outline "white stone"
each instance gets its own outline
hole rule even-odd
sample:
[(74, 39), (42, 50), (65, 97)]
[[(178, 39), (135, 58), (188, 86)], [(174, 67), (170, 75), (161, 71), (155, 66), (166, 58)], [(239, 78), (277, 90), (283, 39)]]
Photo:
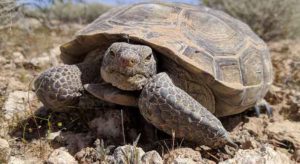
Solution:
[(34, 93), (31, 91), (27, 92), (21, 91), (15, 91), (11, 93), (10, 93), (2, 108), (3, 115), (5, 119), (11, 121), (14, 119), (22, 119), (28, 114), (30, 109), (29, 105), (30, 101), (32, 101), (34, 97)]
[(197, 164), (194, 160), (187, 158), (178, 158), (174, 159), (175, 160), (171, 163), (174, 164)]
[(246, 164), (244, 163), (251, 164), (291, 164), (292, 162), (286, 155), (280, 152), (276, 152), (273, 148), (268, 145), (263, 145), (261, 148), (251, 149), (244, 150), (240, 149), (236, 153), (234, 157), (234, 158), (226, 160), (227, 161), (220, 162), (220, 164)]
[(47, 159), (47, 163), (54, 164), (75, 164), (79, 163), (75, 160), (75, 158), (62, 148), (61, 148), (54, 150), (49, 156), (48, 161)]
[(17, 157), (11, 156), (10, 160), (9, 160), (8, 164), (43, 164), (43, 162), (39, 159), (35, 157), (27, 157), (30, 159), (22, 159)]
[(8, 164), (25, 164), (25, 161), (19, 158), (12, 156), (9, 161)]
[(12, 59), (14, 63), (23, 63), (25, 61), (25, 57), (24, 56), (21, 52), (13, 52), (12, 55)]
[(50, 61), (50, 56), (41, 56), (33, 58), (30, 60), (30, 62), (31, 64), (37, 67), (41, 67), (50, 65), (51, 61), (50, 63), (51, 59)]
[(163, 161), (161, 157), (158, 152), (157, 152), (153, 150), (153, 151), (146, 152), (142, 157), (142, 159), (141, 159), (143, 164), (163, 164)]
[(7, 163), (9, 161), (11, 150), (8, 142), (4, 139), (1, 139), (0, 137), (0, 163)]

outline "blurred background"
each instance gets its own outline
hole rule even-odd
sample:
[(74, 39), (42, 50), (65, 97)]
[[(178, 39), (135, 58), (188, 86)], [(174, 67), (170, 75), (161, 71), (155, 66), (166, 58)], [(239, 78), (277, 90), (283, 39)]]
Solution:
[[(299, 36), (300, 26), (299, 16), (300, 12), (300, 0), (266, 0), (262, 1), (258, 0), (166, 0), (162, 2), (176, 2), (187, 3), (195, 5), (206, 5), (224, 11), (248, 24), (254, 31), (266, 41), (277, 40), (283, 38), (294, 38)], [(54, 28), (60, 21), (66, 23), (87, 24), (109, 9), (115, 6), (133, 3), (142, 2), (142, 0), (0, 0), (0, 23), (2, 28), (13, 25), (18, 20), (26, 18), (36, 19), (46, 27), (49, 28)]]

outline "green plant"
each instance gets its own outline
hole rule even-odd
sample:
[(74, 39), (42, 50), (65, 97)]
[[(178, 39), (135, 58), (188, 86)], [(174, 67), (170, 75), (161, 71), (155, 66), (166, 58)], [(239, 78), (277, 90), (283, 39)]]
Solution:
[(136, 139), (133, 143), (132, 145), (133, 147), (131, 148), (130, 146), (130, 150), (125, 152), (125, 151), (122, 150), (122, 152), (125, 158), (126, 162), (126, 164), (138, 164), (139, 162), (139, 161), (141, 154), (140, 154), (138, 149), (137, 146), (138, 142), (140, 138), (140, 134), (139, 134)]
[(105, 146), (104, 141), (103, 139), (97, 139), (94, 144), (95, 145), (95, 149), (97, 153), (97, 158), (103, 163), (109, 163), (107, 158), (109, 153), (110, 153), (111, 149), (112, 149), (116, 146), (111, 145), (107, 146)]
[(298, 0), (203, 0), (203, 4), (204, 4), (210, 7), (222, 10), (234, 17), (238, 18), (246, 23), (261, 37), (266, 41), (282, 39), (292, 37), (298, 37), (300, 33), (300, 1)]

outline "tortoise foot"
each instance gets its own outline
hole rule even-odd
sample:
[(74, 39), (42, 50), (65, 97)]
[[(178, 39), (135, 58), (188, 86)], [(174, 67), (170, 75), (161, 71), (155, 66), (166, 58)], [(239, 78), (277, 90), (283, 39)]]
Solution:
[(257, 117), (259, 117), (261, 113), (261, 109), (265, 109), (266, 111), (266, 113), (270, 119), (271, 118), (273, 117), (273, 110), (269, 103), (265, 100), (264, 99), (262, 100), (255, 105), (254, 108), (255, 112)]

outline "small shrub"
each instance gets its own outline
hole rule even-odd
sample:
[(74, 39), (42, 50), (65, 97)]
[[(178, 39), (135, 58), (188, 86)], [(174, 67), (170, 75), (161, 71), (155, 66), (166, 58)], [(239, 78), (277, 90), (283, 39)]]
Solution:
[(210, 7), (222, 10), (231, 15), (243, 21), (249, 25), (260, 37), (267, 41), (299, 36), (300, 32), (300, 1), (298, 0), (203, 0), (202, 3)]
[(0, 3), (0, 26), (4, 26), (10, 24), (17, 14), (16, 9), (16, 2), (13, 0), (1, 0)]
[(74, 3), (70, 1), (65, 2), (61, 2), (57, 1), (57, 2), (50, 6), (47, 10), (48, 14), (49, 14), (51, 19), (54, 19), (66, 22), (71, 22), (84, 23), (82, 24), (88, 23), (92, 21), (98, 17), (98, 16), (107, 11), (110, 7), (99, 3)]
[(53, 22), (73, 23), (77, 23), (84, 24), (89, 23), (95, 19), (100, 15), (110, 9), (110, 6), (105, 5), (100, 3), (82, 3), (85, 1), (63, 0), (33, 0), (29, 1), (19, 0), (0, 0), (0, 26), (9, 26), (10, 24), (14, 24), (18, 20), (26, 18), (33, 18), (39, 21), (47, 27), (51, 27), (53, 24)]

